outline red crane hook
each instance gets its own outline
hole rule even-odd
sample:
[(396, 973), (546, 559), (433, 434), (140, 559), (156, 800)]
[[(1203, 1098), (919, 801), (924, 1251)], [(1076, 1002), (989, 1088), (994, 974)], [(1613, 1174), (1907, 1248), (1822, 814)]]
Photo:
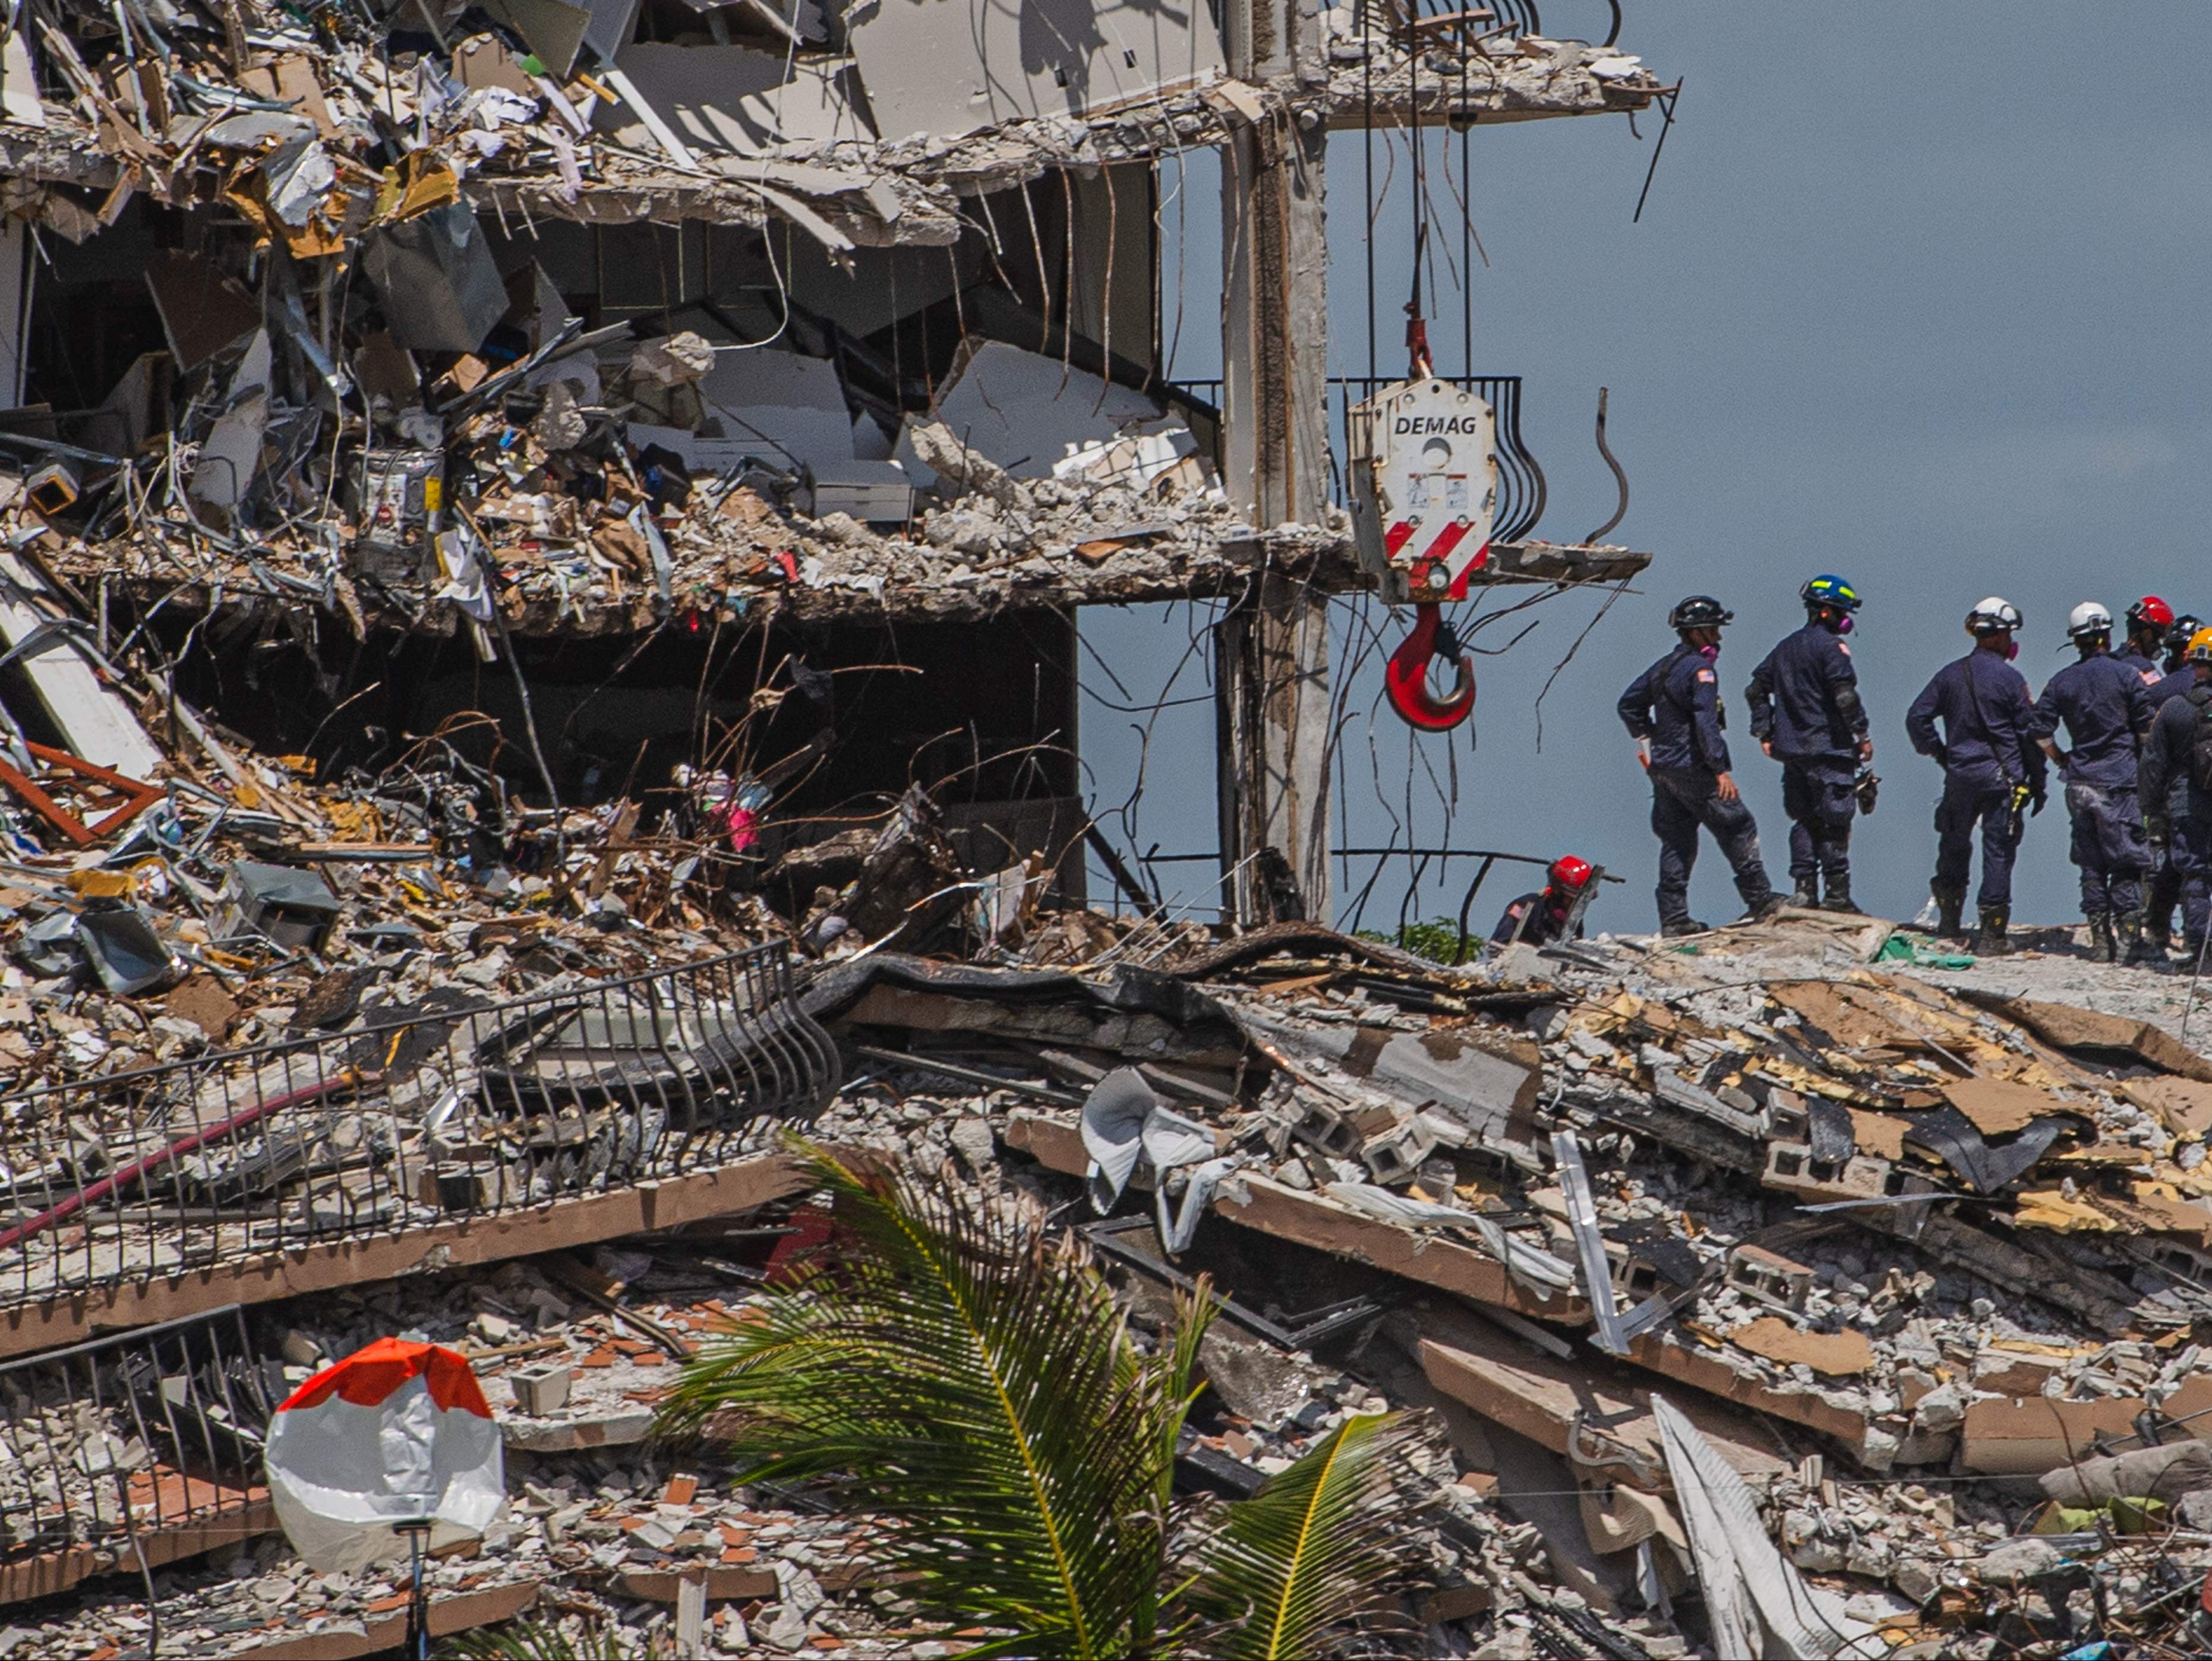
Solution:
[[(1401, 718), (1417, 729), (1430, 731), (1448, 731), (1463, 723), (1471, 712), (1477, 695), (1472, 657), (1462, 648), (1455, 633), (1443, 623), (1438, 602), (1418, 603), (1416, 627), (1393, 653), (1386, 667), (1386, 689), (1390, 704)], [(1431, 664), (1439, 655), (1453, 663), (1456, 677), (1452, 692), (1441, 700), (1431, 695), (1426, 681)]]

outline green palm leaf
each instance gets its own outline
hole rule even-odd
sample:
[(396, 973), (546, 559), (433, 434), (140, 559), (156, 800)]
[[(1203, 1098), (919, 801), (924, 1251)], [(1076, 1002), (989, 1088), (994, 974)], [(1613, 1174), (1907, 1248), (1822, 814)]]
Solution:
[(687, 1367), (661, 1417), (665, 1434), (732, 1433), (746, 1480), (834, 1476), (887, 1527), (878, 1554), (924, 1616), (1003, 1630), (980, 1652), (1094, 1658), (1132, 1653), (1152, 1644), (1166, 1549), (1168, 1476), (1205, 1300), (1161, 1358), (1138, 1355), (1107, 1285), (1076, 1246), (1051, 1242), (1033, 1215), (900, 1178), (854, 1174), (811, 1147), (800, 1151), (817, 1181), (833, 1194), (839, 1231), (831, 1259), (750, 1312), (755, 1318), (710, 1342)]
[(1248, 1661), (1290, 1661), (1340, 1651), (1331, 1635), (1389, 1607), (1408, 1582), (1407, 1553), (1413, 1521), (1433, 1497), (1432, 1486), (1416, 1471), (1408, 1455), (1425, 1434), (1418, 1419), (1395, 1414), (1353, 1416), (1251, 1498), (1218, 1509), (1194, 1544), (1192, 1577), (1182, 1600), (1200, 1622), (1199, 1646), (1206, 1655)]

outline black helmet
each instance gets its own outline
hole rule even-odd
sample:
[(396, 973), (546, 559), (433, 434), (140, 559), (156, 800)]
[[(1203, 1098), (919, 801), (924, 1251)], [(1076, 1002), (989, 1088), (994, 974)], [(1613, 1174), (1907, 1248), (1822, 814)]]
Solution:
[(1733, 613), (1724, 609), (1717, 600), (1705, 595), (1693, 595), (1680, 600), (1668, 615), (1668, 626), (1678, 630), (1698, 627), (1719, 627), (1733, 622)]
[(2164, 651), (2179, 655), (2185, 651), (2192, 638), (2204, 625), (2197, 617), (2185, 614), (2176, 618), (2166, 633), (2162, 643)]

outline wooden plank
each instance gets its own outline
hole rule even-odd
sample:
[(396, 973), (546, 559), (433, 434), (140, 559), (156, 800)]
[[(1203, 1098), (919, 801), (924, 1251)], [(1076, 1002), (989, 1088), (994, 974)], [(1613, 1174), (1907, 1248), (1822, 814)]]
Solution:
[(1971, 1003), (2019, 1022), (2047, 1043), (2061, 1050), (2086, 1049), (2130, 1052), (2160, 1070), (2199, 1082), (2212, 1082), (2212, 1062), (2152, 1023), (2068, 1005), (2026, 998), (1961, 991)]
[(131, 1329), (237, 1303), (260, 1303), (368, 1282), (536, 1255), (741, 1213), (804, 1190), (810, 1181), (787, 1156), (776, 1153), (713, 1170), (489, 1217), (459, 1220), (408, 1231), (261, 1253), (114, 1288), (64, 1295), (0, 1312), (0, 1357), (73, 1343), (100, 1331)]

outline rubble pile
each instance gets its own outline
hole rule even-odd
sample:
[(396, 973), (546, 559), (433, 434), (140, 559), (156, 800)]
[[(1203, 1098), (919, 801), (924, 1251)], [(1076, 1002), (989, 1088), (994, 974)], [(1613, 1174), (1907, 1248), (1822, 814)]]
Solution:
[[(67, 339), (14, 359), (17, 408), (0, 421), (0, 520), (11, 550), (100, 601), (198, 616), (249, 596), (349, 625), (473, 632), (488, 658), (499, 632), (622, 632), (672, 618), (820, 617), (857, 609), (975, 618), (1012, 607), (1227, 592), (1262, 561), (1353, 586), (1348, 522), (1256, 526), (1224, 499), (1210, 459), (1218, 412), (1115, 346), (1110, 317), (1072, 332), (1069, 294), (1025, 296), (1006, 267), (1046, 249), (1029, 185), (1228, 141), (1241, 124), (1633, 112), (1664, 90), (1633, 56), (1509, 28), (1405, 34), (1351, 9), (1325, 12), (1326, 85), (1259, 89), (1228, 76), (1217, 33), (1183, 16), (1109, 30), (1075, 3), (1052, 29), (1077, 62), (1048, 65), (1000, 21), (972, 40), (880, 8), (700, 4), (678, 16), (631, 0), (301, 15), (248, 1), (161, 6), (143, 16), (68, 1), (41, 5), (6, 30), (0, 120), (8, 224), (85, 247), (77, 282), (143, 282), (163, 349), (88, 371)], [(703, 288), (685, 271), (609, 322), (607, 252), (558, 234), (633, 225), (689, 227), (720, 267)], [(1629, 574), (1640, 557), (1532, 544), (1498, 571), (1583, 580)], [(68, 377), (80, 409), (22, 398), (28, 377)], [(923, 309), (951, 310), (908, 340)]]
[[(653, 1415), (681, 1364), (826, 1229), (774, 1148), (778, 1126), (1035, 1205), (1085, 1240), (1147, 1335), (1200, 1272), (1226, 1295), (1178, 1475), (1189, 1489), (1245, 1494), (1354, 1411), (1425, 1408), (1444, 1433), (1419, 1616), (1429, 1652), (1490, 1656), (1728, 1654), (1729, 1608), (1790, 1587), (1809, 1623), (1776, 1653), (2056, 1654), (2100, 1640), (2181, 1654), (2212, 1557), (2211, 1062), (2132, 1005), (2134, 982), (2052, 959), (2050, 976), (2104, 1009), (2040, 996), (2037, 955), (2007, 960), (2002, 985), (1917, 962), (1888, 924), (1800, 912), (1678, 945), (1613, 937), (1499, 953), (1460, 970), (1303, 922), (1240, 931), (1047, 907), (1040, 870), (963, 873), (919, 792), (840, 846), (795, 855), (801, 914), (672, 880), (665, 849), (628, 848), (619, 813), (523, 811), (442, 750), (383, 776), (324, 785), (210, 735), (146, 793), (33, 756), (52, 813), (23, 811), (8, 863), (9, 1208), (0, 1217), (0, 1294), (26, 1328), (0, 1372), (0, 1573), (20, 1651), (87, 1658), (144, 1651), (151, 1631), (128, 1539), (168, 1540), (227, 1518), (152, 1567), (164, 1652), (283, 1656), (301, 1634), (368, 1646), (404, 1614), (388, 1576), (308, 1574), (273, 1536), (253, 1458), (268, 1408), (318, 1366), (395, 1330), (458, 1347), (474, 1361), (511, 1456), (509, 1519), (434, 1576), (446, 1630), (530, 1618), (724, 1653), (951, 1654), (957, 1635), (908, 1626), (836, 1494), (734, 1489), (723, 1448), (653, 1443)], [(55, 1351), (79, 1320), (53, 1291), (107, 1298), (185, 1265), (185, 1325)], [(712, 981), (736, 930), (807, 954), (796, 980)], [(209, 1403), (228, 1390), (215, 1458), (180, 1442), (149, 1403)], [(699, 839), (728, 840), (735, 780), (700, 779)], [(813, 1055), (813, 1083), (774, 1094), (759, 1056)], [(240, 1323), (242, 1349), (210, 1348), (191, 1321)], [(1747, 1515), (1761, 1531), (1719, 1550), (1714, 1530)], [(85, 846), (63, 829), (129, 812)], [(661, 1039), (625, 1040), (650, 1005)]]
[[(10, 959), (0, 976), (0, 1058), (14, 1091), (341, 1028), (368, 1009), (414, 1007), (434, 988), (459, 987), (484, 1002), (726, 951), (710, 927), (710, 912), (729, 923), (733, 907), (672, 872), (667, 841), (625, 839), (622, 804), (557, 813), (524, 810), (486, 775), (454, 766), (396, 768), (381, 778), (318, 788), (272, 759), (238, 755), (239, 780), (204, 785), (189, 761), (161, 762), (160, 782), (131, 781), (127, 824), (112, 825), (118, 791), (40, 764), (27, 776), (42, 804), (0, 807), (11, 829), (0, 873), (0, 942)], [(107, 834), (81, 846), (53, 818), (108, 824)], [(733, 909), (769, 938), (774, 918), (741, 901)]]

